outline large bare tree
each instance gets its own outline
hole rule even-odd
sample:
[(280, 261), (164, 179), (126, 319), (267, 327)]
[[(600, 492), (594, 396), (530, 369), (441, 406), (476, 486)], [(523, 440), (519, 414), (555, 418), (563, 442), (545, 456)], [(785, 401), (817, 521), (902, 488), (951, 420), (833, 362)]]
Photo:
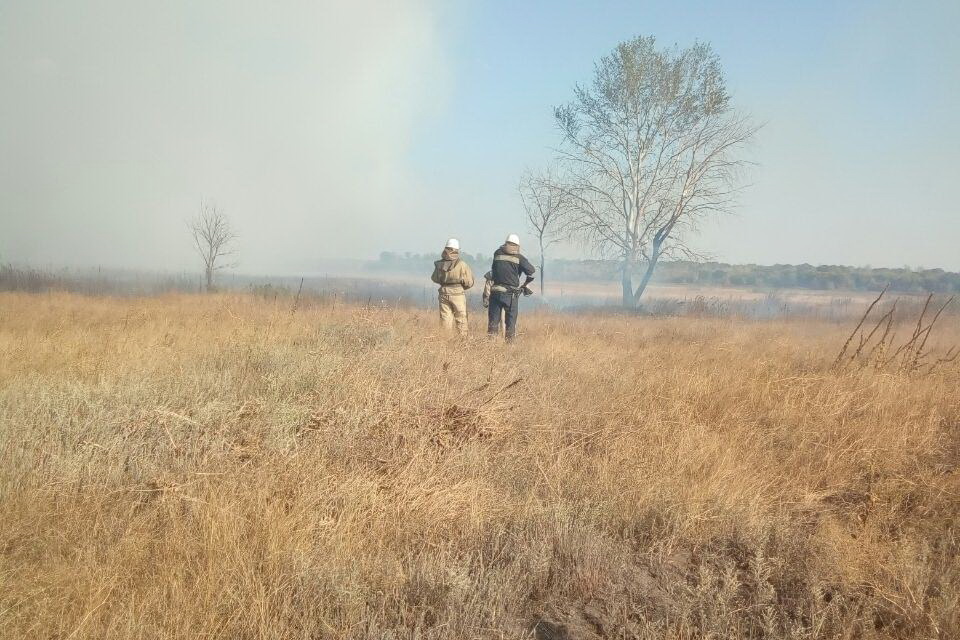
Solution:
[[(654, 37), (641, 37), (622, 43), (596, 65), (593, 81), (589, 86), (576, 86), (573, 101), (555, 109), (555, 118), (562, 135), (560, 156), (566, 175), (560, 186), (569, 201), (571, 230), (599, 254), (620, 260), (623, 305), (634, 306), (641, 297), (660, 258), (699, 257), (686, 241), (705, 216), (730, 211), (740, 187), (740, 171), (747, 163), (739, 155), (758, 128), (732, 108), (718, 58), (709, 45), (700, 42), (687, 49), (658, 49)], [(636, 264), (646, 265), (639, 285), (634, 289), (632, 275)]]
[(238, 236), (232, 229), (228, 219), (221, 209), (215, 204), (202, 202), (197, 216), (188, 223), (196, 249), (204, 262), (206, 288), (208, 292), (213, 290), (215, 273), (219, 270), (236, 265), (231, 259), (235, 254), (234, 242)]
[(551, 170), (546, 170), (541, 173), (528, 171), (523, 174), (518, 188), (528, 222), (537, 237), (540, 254), (540, 294), (544, 294), (546, 249), (560, 239), (565, 192)]

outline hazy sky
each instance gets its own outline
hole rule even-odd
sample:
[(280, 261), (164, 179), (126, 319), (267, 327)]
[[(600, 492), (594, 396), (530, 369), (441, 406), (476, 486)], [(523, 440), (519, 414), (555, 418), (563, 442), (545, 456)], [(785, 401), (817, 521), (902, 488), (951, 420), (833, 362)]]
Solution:
[(919, 2), (461, 2), (356, 0), (337, 2), (171, 1), (165, 2), (0, 0), (0, 260), (180, 269), (194, 264), (185, 223), (205, 197), (227, 211), (238, 229), (241, 271), (308, 271), (322, 258), (373, 257), (381, 250), (437, 251), (449, 235), (457, 235), (467, 251), (490, 253), (510, 230), (528, 238), (515, 188), (521, 170), (550, 162), (557, 139), (551, 108), (570, 99), (573, 83), (589, 81), (593, 63), (623, 39), (652, 33), (665, 45), (709, 41), (721, 57), (736, 104), (766, 125), (748, 155), (758, 163), (737, 215), (707, 226), (696, 245), (730, 262), (804, 262), (960, 268), (960, 209), (952, 191), (960, 163), (960, 1)]

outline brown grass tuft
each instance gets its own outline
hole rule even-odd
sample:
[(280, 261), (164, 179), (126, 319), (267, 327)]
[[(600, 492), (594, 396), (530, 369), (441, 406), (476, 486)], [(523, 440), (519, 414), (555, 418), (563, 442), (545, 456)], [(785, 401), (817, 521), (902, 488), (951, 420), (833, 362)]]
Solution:
[[(323, 308), (303, 299), (293, 314), (289, 302), (230, 295), (115, 299), (55, 294), (0, 296), (0, 637), (28, 638), (960, 638), (960, 363), (945, 362), (921, 378), (901, 370), (831, 366), (846, 336), (841, 326), (813, 321), (750, 322), (725, 319), (523, 315), (521, 341), (510, 346), (475, 337), (463, 344), (436, 334), (433, 314), (365, 307)], [(931, 352), (959, 342), (956, 316), (943, 316), (924, 349)]]

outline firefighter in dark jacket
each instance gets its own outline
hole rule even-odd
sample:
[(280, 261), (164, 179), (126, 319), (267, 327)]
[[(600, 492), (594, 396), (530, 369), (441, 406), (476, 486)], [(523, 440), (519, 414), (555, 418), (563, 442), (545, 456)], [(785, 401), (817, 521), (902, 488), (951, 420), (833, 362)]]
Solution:
[[(528, 286), (533, 280), (535, 268), (520, 252), (519, 239), (516, 234), (510, 234), (503, 245), (495, 251), (492, 266), (492, 282), (488, 310), (488, 334), (494, 336), (499, 334), (501, 313), (505, 316), (505, 335), (508, 342), (515, 337), (519, 308), (518, 299), (520, 295), (531, 295), (532, 293)], [(525, 281), (521, 283), (521, 275), (525, 276)]]

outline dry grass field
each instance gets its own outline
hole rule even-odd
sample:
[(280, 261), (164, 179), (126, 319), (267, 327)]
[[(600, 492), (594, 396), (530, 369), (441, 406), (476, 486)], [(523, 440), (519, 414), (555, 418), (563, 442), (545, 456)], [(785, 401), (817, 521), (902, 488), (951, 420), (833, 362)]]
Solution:
[[(433, 315), (423, 311), (324, 307), (237, 295), (97, 298), (60, 294), (1, 294), (0, 299), (0, 635), (4, 638), (542, 638), (960, 638), (960, 362), (949, 363), (928, 374), (855, 367), (836, 372), (830, 366), (851, 327), (818, 321), (524, 315), (520, 342), (508, 346), (476, 337), (463, 344), (438, 335)], [(960, 321), (952, 315), (937, 330), (943, 344), (960, 342)]]

